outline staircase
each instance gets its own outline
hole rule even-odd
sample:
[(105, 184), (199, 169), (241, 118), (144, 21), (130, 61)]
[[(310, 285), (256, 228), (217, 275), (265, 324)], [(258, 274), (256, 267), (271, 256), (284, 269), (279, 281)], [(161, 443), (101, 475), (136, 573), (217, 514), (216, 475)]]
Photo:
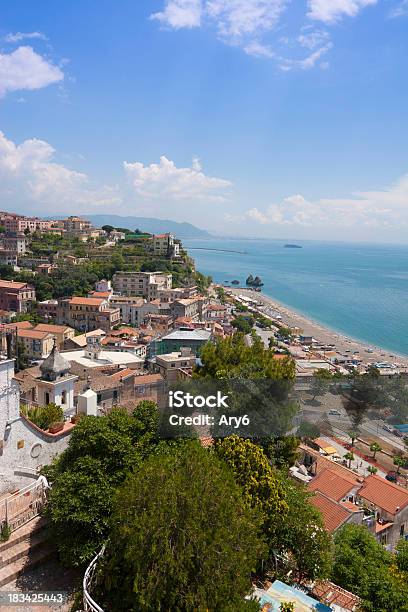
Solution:
[(42, 517), (36, 517), (12, 533), (7, 542), (0, 542), (0, 588), (10, 583), (20, 576), (21, 573), (42, 563), (54, 554), (55, 550), (50, 544), (47, 523)]

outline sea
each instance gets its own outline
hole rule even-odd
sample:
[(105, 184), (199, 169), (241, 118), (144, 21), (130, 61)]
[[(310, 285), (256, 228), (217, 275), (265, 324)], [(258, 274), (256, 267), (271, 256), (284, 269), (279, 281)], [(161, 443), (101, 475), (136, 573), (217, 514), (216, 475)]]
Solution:
[[(215, 282), (227, 284), (237, 279), (244, 288), (247, 275), (260, 276), (264, 284), (263, 293), (290, 308), (338, 332), (366, 343), (403, 355), (408, 355), (408, 245), (378, 245), (334, 242), (300, 241), (291, 242), (278, 240), (209, 238), (209, 239), (183, 239), (183, 245), (195, 260), (197, 269), (204, 274), (212, 276)], [(287, 243), (299, 245), (303, 248), (284, 248)]]

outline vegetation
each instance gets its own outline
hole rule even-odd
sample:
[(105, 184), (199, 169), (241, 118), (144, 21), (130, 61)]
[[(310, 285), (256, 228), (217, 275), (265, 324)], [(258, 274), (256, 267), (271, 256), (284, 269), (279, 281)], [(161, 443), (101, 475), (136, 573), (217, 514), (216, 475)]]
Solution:
[(320, 430), (317, 425), (309, 421), (303, 421), (300, 425), (297, 431), (297, 435), (301, 438), (306, 438), (312, 440), (318, 438), (320, 434)]
[(231, 608), (243, 609), (243, 597), (251, 592), (251, 574), (264, 551), (259, 519), (256, 514), (243, 499), (241, 491), (225, 464), (192, 441), (171, 455), (153, 456), (128, 478), (115, 499), (111, 521), (112, 529), (105, 557), (102, 586), (106, 601), (105, 607), (113, 612), (125, 610), (132, 611), (225, 609), (226, 601)]
[(249, 334), (254, 326), (254, 318), (250, 316), (238, 316), (233, 319), (231, 324), (236, 330), (245, 334)]
[(363, 602), (363, 611), (368, 612), (408, 612), (408, 583), (406, 579), (393, 570), (394, 563), (404, 566), (406, 548), (404, 544), (399, 544), (396, 557), (388, 552), (365, 527), (349, 524), (341, 528), (334, 537), (335, 546), (332, 578), (335, 583), (361, 597)]
[(373, 454), (373, 459), (375, 459), (377, 452), (381, 452), (382, 451), (382, 447), (376, 442), (373, 442), (370, 446), (370, 450)]
[(41, 429), (46, 430), (51, 426), (63, 421), (63, 411), (62, 407), (58, 406), (54, 403), (51, 403), (44, 406), (28, 407), (24, 405), (21, 405), (20, 410), (27, 418)]
[(83, 566), (96, 554), (109, 534), (109, 518), (116, 490), (130, 474), (155, 447), (157, 440), (157, 406), (152, 402), (141, 402), (132, 415), (128, 415), (124, 410), (116, 409), (106, 417), (83, 417), (73, 430), (68, 448), (46, 470), (46, 474), (52, 483), (49, 499), (49, 512), (61, 557), (66, 563), (76, 566)]
[(321, 396), (328, 391), (333, 377), (330, 371), (326, 369), (322, 368), (323, 369), (317, 369), (313, 374), (313, 378), (311, 388), (311, 392), (313, 396), (313, 400), (315, 400), (317, 396)]
[(202, 377), (220, 378), (246, 376), (258, 379), (268, 379), (293, 381), (295, 376), (295, 364), (291, 358), (275, 360), (273, 350), (266, 349), (260, 339), (256, 337), (251, 346), (247, 345), (242, 334), (237, 333), (231, 338), (221, 339), (214, 343), (209, 343), (204, 346), (201, 355), (203, 366), (197, 369), (195, 375)]

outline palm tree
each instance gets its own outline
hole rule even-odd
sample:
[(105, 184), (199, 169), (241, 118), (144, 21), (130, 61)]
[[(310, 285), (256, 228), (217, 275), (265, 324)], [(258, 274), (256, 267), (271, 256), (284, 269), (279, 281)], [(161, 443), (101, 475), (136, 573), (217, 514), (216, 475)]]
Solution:
[(349, 462), (349, 466), (348, 464), (349, 470), (351, 467), (351, 463), (354, 459), (354, 455), (353, 452), (348, 452), (344, 455), (344, 459), (348, 460)]
[(376, 442), (374, 442), (370, 445), (370, 449), (373, 453), (373, 459), (375, 459), (376, 455), (377, 452), (381, 452), (382, 451), (382, 447)]
[(351, 447), (354, 447), (355, 440), (358, 438), (359, 432), (358, 430), (352, 430), (348, 432), (348, 434), (351, 440)]
[(374, 466), (370, 465), (367, 469), (369, 473), (373, 475), (377, 473), (378, 469)]
[(406, 462), (406, 458), (397, 455), (397, 456), (394, 457), (393, 462), (394, 464), (397, 468), (397, 474), (399, 474), (402, 466), (403, 468)]

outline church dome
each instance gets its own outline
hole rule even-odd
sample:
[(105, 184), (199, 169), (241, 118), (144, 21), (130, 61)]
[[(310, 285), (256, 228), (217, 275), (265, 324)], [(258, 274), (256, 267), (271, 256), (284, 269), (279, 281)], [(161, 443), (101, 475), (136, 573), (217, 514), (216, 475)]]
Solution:
[(40, 369), (43, 379), (52, 381), (55, 380), (63, 376), (69, 372), (70, 368), (70, 363), (62, 357), (55, 343), (51, 352), (48, 356), (42, 363), (40, 366)]

